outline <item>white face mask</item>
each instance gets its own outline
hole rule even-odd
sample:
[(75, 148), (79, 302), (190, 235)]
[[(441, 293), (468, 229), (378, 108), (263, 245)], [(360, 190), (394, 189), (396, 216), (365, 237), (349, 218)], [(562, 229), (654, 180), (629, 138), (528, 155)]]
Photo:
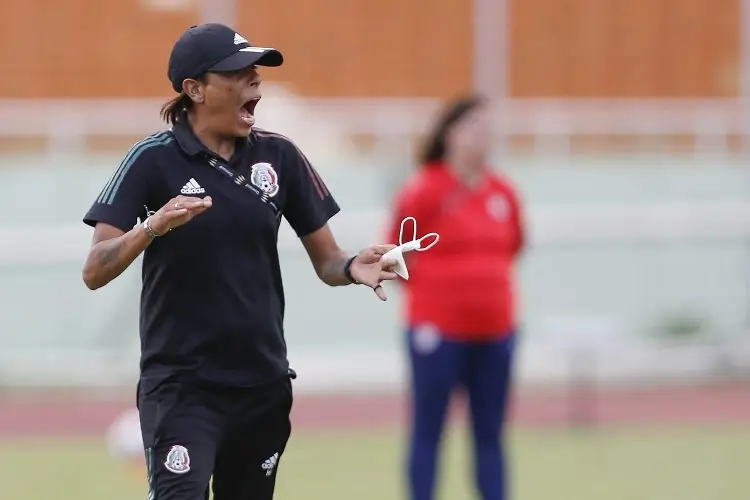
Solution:
[[(399, 246), (387, 252), (383, 257), (385, 259), (392, 259), (396, 261), (394, 272), (407, 281), (409, 276), (404, 257), (404, 253), (411, 251), (426, 251), (436, 244), (439, 240), (439, 234), (435, 233), (429, 233), (417, 240), (417, 225), (415, 217), (406, 217), (401, 222), (399, 238)], [(404, 242), (404, 231), (405, 223), (410, 220), (413, 222), (413, 235), (411, 241)], [(435, 240), (424, 246), (422, 241), (431, 237)]]

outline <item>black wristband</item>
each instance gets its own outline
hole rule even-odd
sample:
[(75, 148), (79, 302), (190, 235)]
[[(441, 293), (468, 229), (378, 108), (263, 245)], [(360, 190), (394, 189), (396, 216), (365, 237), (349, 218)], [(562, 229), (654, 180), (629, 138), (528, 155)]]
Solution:
[(352, 264), (356, 257), (357, 256), (352, 256), (354, 257), (349, 258), (346, 263), (344, 267), (344, 274), (345, 276), (351, 283), (356, 284), (358, 283), (353, 277), (351, 273), (351, 268)]

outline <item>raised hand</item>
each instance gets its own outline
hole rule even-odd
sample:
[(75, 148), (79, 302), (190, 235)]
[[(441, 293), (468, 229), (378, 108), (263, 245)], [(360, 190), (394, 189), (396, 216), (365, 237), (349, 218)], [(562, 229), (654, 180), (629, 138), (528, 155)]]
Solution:
[(179, 227), (187, 223), (194, 217), (204, 212), (212, 206), (212, 200), (210, 196), (203, 198), (184, 196), (180, 195), (172, 199), (156, 212), (151, 217), (149, 222), (152, 229), (156, 234), (161, 235), (165, 234), (172, 229)]
[(382, 259), (383, 255), (396, 246), (394, 245), (372, 245), (358, 253), (352, 262), (351, 267), (351, 276), (359, 283), (364, 284), (372, 288), (380, 300), (385, 301), (387, 297), (380, 283), (383, 281), (397, 279), (398, 275), (392, 270), (397, 261), (389, 259)]

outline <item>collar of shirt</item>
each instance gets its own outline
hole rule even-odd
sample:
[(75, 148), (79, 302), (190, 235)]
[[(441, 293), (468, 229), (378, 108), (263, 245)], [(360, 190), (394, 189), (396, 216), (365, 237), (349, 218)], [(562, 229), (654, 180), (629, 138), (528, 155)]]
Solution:
[[(465, 183), (455, 172), (447, 162), (438, 162), (423, 164), (423, 168), (433, 171), (435, 178), (453, 185), (458, 185), (463, 187), (467, 187)], [(484, 165), (480, 174), (477, 185), (480, 187), (484, 187), (490, 182), (493, 177), (492, 167), (488, 165)], [(476, 191), (478, 189), (472, 189), (472, 191)]]
[[(171, 129), (181, 149), (187, 154), (191, 156), (197, 155), (201, 153), (211, 156), (217, 156), (216, 153), (207, 148), (194, 133), (187, 120), (181, 120), (176, 122)], [(251, 135), (246, 138), (237, 138), (235, 151), (234, 155), (235, 157), (251, 144)]]

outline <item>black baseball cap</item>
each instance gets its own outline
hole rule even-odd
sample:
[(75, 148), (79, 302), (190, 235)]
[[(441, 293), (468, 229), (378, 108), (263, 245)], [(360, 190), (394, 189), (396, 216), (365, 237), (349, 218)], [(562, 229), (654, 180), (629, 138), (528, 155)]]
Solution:
[(168, 76), (173, 88), (177, 92), (181, 92), (184, 79), (197, 78), (208, 72), (226, 72), (240, 70), (254, 65), (272, 67), (280, 66), (283, 62), (283, 56), (279, 51), (273, 48), (253, 46), (241, 35), (233, 29), (223, 24), (209, 23), (191, 27), (176, 41), (172, 49), (169, 61)]

